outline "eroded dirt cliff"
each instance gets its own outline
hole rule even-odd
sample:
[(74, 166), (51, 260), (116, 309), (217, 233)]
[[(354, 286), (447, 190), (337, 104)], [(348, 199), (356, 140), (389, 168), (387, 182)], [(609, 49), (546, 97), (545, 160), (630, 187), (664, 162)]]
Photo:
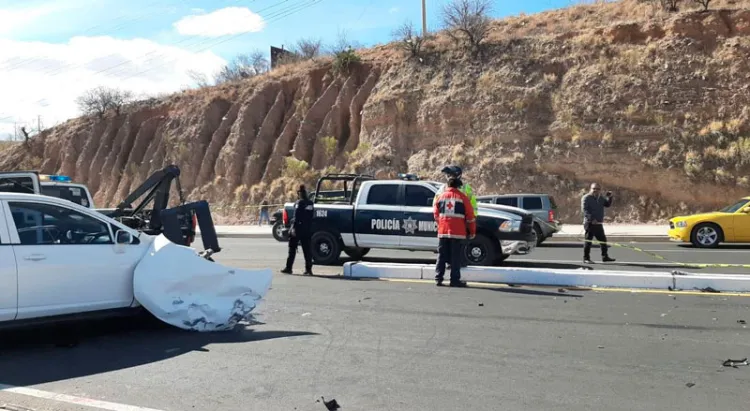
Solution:
[[(735, 8), (700, 12), (692, 11), (657, 19), (581, 25), (563, 31), (545, 25), (561, 12), (498, 21), (483, 61), (473, 61), (439, 34), (427, 42), (420, 61), (409, 59), (392, 44), (362, 51), (363, 62), (342, 73), (334, 71), (329, 60), (279, 68), (268, 75), (237, 83), (177, 94), (166, 99), (141, 102), (118, 116), (77, 118), (43, 133), (29, 143), (0, 152), (0, 169), (37, 168), (46, 173), (62, 173), (89, 185), (98, 207), (113, 206), (154, 171), (171, 162), (181, 167), (183, 187), (192, 199), (209, 199), (221, 223), (252, 220), (262, 199), (275, 203), (291, 200), (292, 187), (301, 180), (311, 184), (320, 173), (338, 170), (366, 172), (385, 177), (406, 171), (437, 179), (442, 164), (461, 163), (466, 177), (480, 193), (543, 192), (554, 194), (564, 221), (576, 224), (580, 218), (580, 196), (592, 180), (615, 192), (617, 202), (609, 214), (615, 221), (659, 221), (678, 213), (714, 209), (750, 193), (750, 6), (740, 1), (720, 3)], [(564, 12), (606, 16), (611, 10), (626, 10), (635, 0), (576, 8)], [(512, 27), (523, 28), (523, 35), (510, 35)]]

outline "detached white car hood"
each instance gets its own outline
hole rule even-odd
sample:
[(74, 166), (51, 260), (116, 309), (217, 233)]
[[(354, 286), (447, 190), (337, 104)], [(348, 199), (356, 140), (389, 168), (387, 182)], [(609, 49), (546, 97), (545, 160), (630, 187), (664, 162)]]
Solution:
[(134, 274), (134, 294), (137, 301), (156, 317), (169, 324), (184, 329), (204, 332), (213, 331), (224, 331), (233, 329), (239, 321), (246, 319), (270, 288), (272, 273), (270, 269), (246, 270), (227, 267), (200, 257), (194, 249), (170, 242), (165, 236), (159, 235), (153, 239), (149, 249), (136, 267)]

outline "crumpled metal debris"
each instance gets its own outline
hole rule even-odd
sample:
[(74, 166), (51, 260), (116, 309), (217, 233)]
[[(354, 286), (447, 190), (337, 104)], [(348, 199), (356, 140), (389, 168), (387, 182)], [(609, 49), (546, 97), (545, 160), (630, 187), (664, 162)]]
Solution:
[(747, 358), (744, 358), (740, 360), (736, 360), (728, 359), (726, 360), (721, 364), (725, 367), (729, 367), (738, 368), (738, 366), (750, 366), (750, 363), (748, 363)]
[(322, 399), (315, 402), (321, 402), (321, 400), (328, 411), (335, 411), (341, 408), (335, 399), (329, 400), (331, 401), (326, 401), (322, 395), (321, 398)]
[(694, 289), (702, 292), (711, 293), (720, 293), (720, 291), (716, 290), (711, 287), (700, 288), (694, 287)]

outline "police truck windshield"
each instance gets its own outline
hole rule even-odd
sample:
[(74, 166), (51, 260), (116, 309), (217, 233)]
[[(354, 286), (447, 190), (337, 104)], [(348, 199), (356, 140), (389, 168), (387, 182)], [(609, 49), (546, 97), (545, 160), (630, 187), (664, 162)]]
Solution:
[(41, 187), (41, 194), (48, 196), (65, 199), (85, 207), (92, 207), (90, 206), (87, 194), (82, 188), (73, 186), (49, 185), (43, 185)]

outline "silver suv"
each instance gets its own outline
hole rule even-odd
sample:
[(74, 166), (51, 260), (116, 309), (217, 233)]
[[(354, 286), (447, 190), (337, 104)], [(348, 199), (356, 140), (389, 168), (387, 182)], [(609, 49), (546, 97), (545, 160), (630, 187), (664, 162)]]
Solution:
[(557, 218), (557, 206), (552, 196), (545, 194), (506, 194), (504, 195), (486, 195), (477, 197), (477, 202), (493, 204), (521, 208), (531, 212), (534, 216), (534, 228), (537, 234), (537, 246), (545, 240), (561, 230), (562, 224)]

